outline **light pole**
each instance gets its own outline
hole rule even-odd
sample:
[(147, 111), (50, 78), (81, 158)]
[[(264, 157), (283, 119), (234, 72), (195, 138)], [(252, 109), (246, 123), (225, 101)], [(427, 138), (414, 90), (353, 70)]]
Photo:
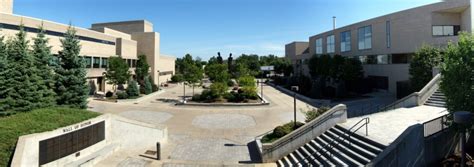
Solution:
[(294, 124), (293, 128), (296, 129), (296, 120), (297, 122), (296, 117), (296, 94), (298, 93), (296, 93), (299, 89), (299, 87), (297, 86), (292, 86), (291, 89), (293, 91), (294, 95), (293, 98), (294, 96)]
[(186, 94), (185, 89), (185, 82), (183, 82), (183, 103), (186, 103), (186, 97), (185, 92)]
[(263, 85), (264, 81), (263, 83), (260, 79), (259, 82), (261, 89), (261, 97), (262, 103), (264, 103), (263, 96)]

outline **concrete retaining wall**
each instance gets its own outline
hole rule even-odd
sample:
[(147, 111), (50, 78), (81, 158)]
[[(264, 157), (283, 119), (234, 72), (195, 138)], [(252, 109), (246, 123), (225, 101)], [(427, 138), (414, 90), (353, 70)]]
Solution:
[(85, 163), (96, 163), (120, 148), (135, 148), (139, 149), (143, 147), (153, 147), (156, 142), (165, 142), (167, 139), (167, 128), (139, 122), (114, 115), (109, 114), (106, 114), (72, 125), (51, 131), (21, 136), (18, 141), (12, 161), (11, 166), (16, 167), (22, 167), (39, 166), (39, 143), (40, 141), (55, 137), (82, 129), (103, 121), (105, 124), (105, 139), (80, 151), (79, 150), (80, 155), (72, 154), (44, 165), (53, 167), (58, 166), (75, 166)]
[(424, 129), (422, 124), (418, 124), (410, 126), (402, 134), (371, 162), (368, 166), (382, 167), (413, 166), (437, 166), (441, 160), (454, 152), (457, 146), (459, 137), (453, 128), (448, 129), (426, 138), (424, 136)]
[[(287, 135), (271, 143), (263, 143), (259, 149), (261, 154), (262, 160), (265, 163), (270, 162), (274, 162), (280, 159), (308, 142), (313, 139), (317, 137), (329, 129), (335, 126), (336, 124), (345, 122), (347, 119), (347, 109), (345, 105), (341, 104), (332, 108), (328, 111), (322, 115)], [(259, 139), (257, 139), (257, 143), (260, 143)]]
[[(300, 94), (296, 93), (296, 98), (307, 103), (311, 105), (318, 104), (316, 105), (319, 105), (314, 107), (324, 106), (328, 106), (331, 104), (331, 100), (319, 99), (313, 99)], [(266, 84), (271, 86), (280, 91), (290, 96), (293, 96), (295, 92), (292, 91), (280, 86), (276, 85), (272, 83), (266, 83)]]

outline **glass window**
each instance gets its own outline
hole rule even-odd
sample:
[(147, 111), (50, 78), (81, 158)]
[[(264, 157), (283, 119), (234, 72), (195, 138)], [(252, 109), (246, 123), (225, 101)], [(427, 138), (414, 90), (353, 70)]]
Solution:
[(92, 61), (92, 57), (86, 56), (84, 58), (85, 67), (87, 68), (91, 68)]
[(366, 26), (358, 29), (358, 46), (359, 50), (370, 49), (372, 48), (372, 27), (370, 26)]
[(102, 67), (103, 68), (107, 68), (108, 64), (108, 58), (102, 58), (101, 68)]
[(351, 51), (351, 36), (350, 31), (344, 31), (346, 32), (341, 32), (341, 52), (344, 52)]
[(335, 51), (335, 36), (333, 35), (329, 35), (331, 36), (327, 36), (326, 40), (327, 46), (327, 53), (334, 53)]
[(135, 60), (132, 60), (132, 67), (135, 68), (136, 68), (136, 66), (137, 60), (133, 59)]
[(368, 58), (367, 59), (366, 63), (369, 64), (377, 64), (377, 56), (375, 55), (370, 55), (366, 57)]
[(100, 66), (100, 57), (94, 57), (93, 60), (94, 60), (93, 63), (93, 68), (99, 68)]
[(432, 35), (435, 36), (453, 36), (458, 35), (458, 33), (460, 30), (460, 26), (454, 25), (455, 26), (449, 25), (451, 26), (432, 26)]
[(359, 56), (359, 59), (362, 64), (367, 64), (367, 56)]
[(390, 48), (391, 46), (391, 35), (390, 30), (391, 32), (390, 27), (391, 29), (390, 25), (390, 21), (386, 21), (386, 44), (387, 48)]
[(323, 49), (322, 38), (320, 38), (316, 40), (316, 54), (322, 54), (323, 53)]
[(392, 63), (390, 61), (390, 56), (388, 55), (377, 55), (377, 64), (388, 64)]
[(132, 60), (131, 59), (127, 59), (127, 61), (128, 67), (132, 67)]

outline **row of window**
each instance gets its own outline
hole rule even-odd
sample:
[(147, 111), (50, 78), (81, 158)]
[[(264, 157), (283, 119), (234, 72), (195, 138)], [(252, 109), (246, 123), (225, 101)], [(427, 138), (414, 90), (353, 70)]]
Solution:
[[(108, 62), (108, 58), (100, 57), (96, 57), (84, 56), (84, 61), (86, 65), (86, 68), (107, 68), (109, 63)], [(137, 60), (135, 59), (123, 59), (128, 65), (131, 68), (135, 68), (137, 63)]]
[[(99, 43), (111, 45), (115, 45), (115, 43), (114, 41), (110, 41), (99, 39), (88, 37), (84, 36), (76, 35), (77, 38), (81, 40)], [(0, 30), (2, 29), (19, 30), (21, 26), (17, 25), (9, 24), (5, 23), (0, 23)], [(65, 33), (64, 32), (60, 32), (48, 30), (45, 30), (45, 34), (53, 36), (64, 37)], [(23, 27), (26, 32), (37, 33), (40, 31), (38, 28), (23, 26), (25, 27)]]
[[(372, 49), (372, 26), (370, 25), (368, 26), (361, 27), (357, 29), (358, 41), (358, 49), (363, 50)], [(432, 26), (432, 36), (456, 36), (461, 29), (459, 25), (444, 25), (442, 26)], [(340, 33), (340, 48), (341, 52), (347, 52), (351, 51), (351, 31), (349, 30)], [(331, 53), (335, 53), (335, 34), (326, 36), (326, 53), (330, 54)], [(391, 47), (391, 32), (390, 34), (391, 28), (390, 21), (386, 21), (386, 47), (389, 48)], [(318, 38), (315, 42), (315, 48), (316, 54), (323, 54), (323, 42), (322, 38)]]
[[(382, 55), (373, 55), (357, 56), (351, 57), (357, 59), (363, 64), (406, 64), (410, 62), (412, 57), (411, 54), (386, 54)], [(306, 64), (310, 63), (309, 62), (309, 59), (298, 59), (300, 60), (296, 61), (297, 65)]]

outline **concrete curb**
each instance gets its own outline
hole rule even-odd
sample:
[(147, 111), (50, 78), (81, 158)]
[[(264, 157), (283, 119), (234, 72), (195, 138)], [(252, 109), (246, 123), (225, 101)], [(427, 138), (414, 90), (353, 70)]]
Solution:
[(166, 91), (162, 89), (162, 90), (157, 91), (147, 95), (134, 99), (118, 99), (117, 98), (116, 103), (136, 103), (151, 97), (157, 95), (161, 94), (165, 92)]
[[(319, 99), (313, 99), (305, 96), (298, 93), (296, 93), (296, 95), (297, 99), (298, 99), (305, 102), (310, 105), (316, 104), (320, 106), (314, 106), (317, 107), (324, 106), (328, 106), (332, 104), (331, 100)], [(285, 88), (272, 83), (265, 83), (270, 86), (271, 86), (280, 91), (290, 96), (293, 96), (294, 92)]]
[(218, 107), (227, 106), (263, 106), (270, 105), (270, 103), (265, 98), (260, 95), (262, 94), (257, 93), (259, 98), (264, 102), (262, 103), (201, 103), (191, 102), (183, 103), (182, 101), (178, 103), (174, 104), (176, 105), (189, 106), (214, 106)]

